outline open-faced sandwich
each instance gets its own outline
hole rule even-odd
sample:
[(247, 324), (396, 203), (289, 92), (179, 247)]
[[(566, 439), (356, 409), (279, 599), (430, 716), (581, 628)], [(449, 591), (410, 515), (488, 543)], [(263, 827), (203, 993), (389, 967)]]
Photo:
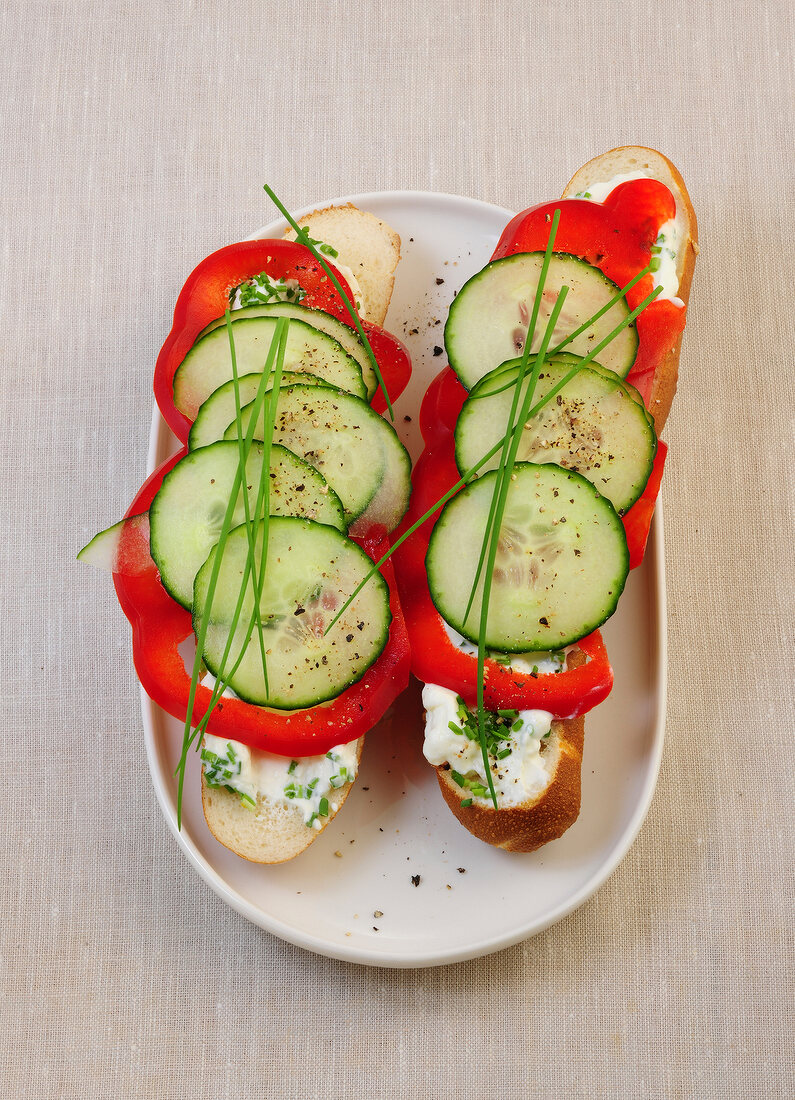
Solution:
[(643, 557), (666, 451), (658, 438), (675, 393), (679, 353), (697, 246), (696, 218), (680, 174), (666, 158), (653, 150), (631, 147), (608, 152), (579, 169), (559, 200), (525, 210), (507, 224), (490, 263), (466, 283), (452, 302), (444, 334), (449, 365), (426, 392), (420, 415), (425, 449), (414, 470), (412, 502), (397, 555), (399, 584), (412, 650), (412, 670), (424, 684), (425, 757), (435, 767), (443, 797), (462, 824), (482, 840), (510, 850), (530, 851), (561, 835), (578, 817), (585, 713), (605, 698), (612, 685), (612, 672), (598, 627), (613, 614), (630, 571)]
[(340, 809), (356, 777), (363, 737), (408, 683), (408, 646), (391, 564), (373, 573), (352, 603), (345, 600), (385, 549), (408, 504), (411, 463), (390, 422), (379, 414), (403, 390), (411, 367), (403, 344), (382, 329), (401, 246), (396, 234), (376, 217), (349, 205), (315, 212), (293, 227), (293, 240), (253, 240), (223, 248), (200, 263), (183, 288), (155, 373), (155, 392), (163, 416), (184, 447), (149, 478), (122, 522), (93, 539), (80, 558), (112, 569), (120, 602), (133, 627), (134, 659), (141, 682), (153, 701), (186, 723), (179, 775), (179, 803), (190, 746), (201, 747), (203, 808), (208, 825), (220, 842), (250, 860), (272, 864), (303, 851)]

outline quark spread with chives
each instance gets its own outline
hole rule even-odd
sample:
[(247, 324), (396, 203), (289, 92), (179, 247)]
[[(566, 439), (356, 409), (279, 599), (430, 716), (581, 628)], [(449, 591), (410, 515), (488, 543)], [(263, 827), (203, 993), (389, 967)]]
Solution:
[[(677, 207), (676, 217), (661, 225), (655, 244), (652, 248), (652, 270), (654, 287), (661, 286), (664, 290), (657, 300), (670, 300), (683, 308), (684, 304), (676, 295), (679, 287), (679, 281), (676, 269), (676, 259), (679, 246), (684, 230), (683, 220)], [(629, 181), (652, 178), (641, 172), (632, 172), (617, 175), (608, 181), (590, 184), (585, 191), (578, 192), (575, 197), (602, 203), (614, 189), (621, 184)]]
[(357, 741), (334, 747), (324, 755), (293, 760), (251, 748), (239, 742), (205, 734), (201, 756), (205, 779), (210, 786), (223, 787), (239, 794), (244, 804), (255, 811), (259, 794), (271, 801), (295, 805), (300, 811), (307, 826), (320, 830), (324, 819), (339, 808), (334, 793), (355, 779), (358, 769)]
[[(273, 279), (264, 271), (242, 283), (230, 293), (230, 310), (234, 311), (247, 306), (285, 302), (299, 304), (307, 293), (300, 285), (297, 279)], [(310, 237), (311, 244), (328, 259), (347, 283), (354, 298), (357, 310), (362, 317), (366, 317), (366, 306), (361, 289), (352, 270), (338, 260), (338, 252), (329, 245)]]
[[(487, 656), (508, 668), (527, 675), (538, 675), (558, 673), (565, 669), (567, 650), (515, 654), (487, 652)], [(453, 644), (463, 652), (477, 657), (478, 646), (465, 638), (445, 621), (443, 620), (444, 629)]]
[[(547, 787), (556, 768), (559, 752), (556, 741), (549, 739), (553, 714), (541, 710), (488, 712), (487, 742), (492, 779), (500, 808), (518, 805), (541, 794)], [(451, 776), (461, 789), (462, 803), (477, 799), (491, 806), (485, 778), (481, 746), (477, 738), (477, 714), (468, 711), (455, 692), (438, 685), (426, 684), (421, 696), (426, 713), (424, 756), (433, 767), (449, 763)]]

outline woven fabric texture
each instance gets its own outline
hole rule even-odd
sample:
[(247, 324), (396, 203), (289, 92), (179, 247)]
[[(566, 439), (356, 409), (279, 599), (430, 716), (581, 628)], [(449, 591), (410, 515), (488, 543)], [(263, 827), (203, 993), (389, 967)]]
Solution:
[[(692, 3), (485, 2), (307, 3), (172, 0), (5, 0), (0, 11), (5, 61), (0, 73), (3, 363), (2, 502), (2, 729), (6, 775), (0, 807), (0, 1093), (18, 1100), (136, 1098), (505, 1097), (784, 1098), (794, 1094), (792, 1037), (793, 484), (792, 157), (792, 7), (783, 0), (728, 0), (720, 9)], [(77, 548), (123, 512), (145, 475), (153, 364), (183, 278), (201, 257), (267, 221), (261, 185), (267, 179), (293, 209), (342, 193), (398, 189), (447, 191), (517, 209), (557, 195), (574, 169), (602, 150), (628, 142), (659, 147), (680, 166), (699, 214), (702, 249), (691, 303), (678, 396), (666, 432), (670, 450), (665, 486), (670, 651), (667, 740), (656, 796), (638, 839), (617, 871), (591, 901), (547, 932), (493, 956), (441, 969), (377, 971), (312, 956), (261, 931), (227, 908), (189, 868), (162, 820), (146, 767), (128, 631), (105, 578), (73, 562)]]

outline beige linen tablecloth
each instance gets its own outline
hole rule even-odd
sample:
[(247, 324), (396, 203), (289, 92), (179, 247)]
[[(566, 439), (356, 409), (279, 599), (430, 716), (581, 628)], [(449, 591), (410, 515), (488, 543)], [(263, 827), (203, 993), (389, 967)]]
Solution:
[[(785, 1098), (793, 1095), (791, 994), (793, 493), (792, 154), (792, 7), (784, 0), (727, 3), (441, 2), (382, 4), (7, 0), (2, 7), (2, 261), (3, 739), (0, 1094), (8, 1098), (455, 1097)], [(106, 579), (74, 563), (75, 552), (97, 527), (121, 515), (144, 476), (151, 407), (151, 370), (184, 276), (202, 256), (268, 220), (260, 185), (268, 179), (293, 208), (336, 194), (402, 188), (471, 195), (514, 209), (557, 195), (573, 170), (592, 155), (624, 142), (665, 150), (682, 168), (700, 217), (702, 250), (689, 317), (679, 394), (666, 432), (670, 453), (665, 485), (670, 654), (667, 741), (656, 797), (636, 844), (597, 896), (545, 934), (489, 958), (425, 971), (374, 970), (318, 958), (273, 938), (229, 910), (189, 868), (158, 811), (143, 753), (140, 710), (125, 624)]]

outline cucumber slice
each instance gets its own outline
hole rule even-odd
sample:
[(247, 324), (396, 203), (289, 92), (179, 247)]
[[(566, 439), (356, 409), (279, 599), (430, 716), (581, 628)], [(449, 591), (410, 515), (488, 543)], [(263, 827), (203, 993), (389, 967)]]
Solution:
[[(302, 321), (294, 320), (289, 323), (284, 369), (311, 373), (342, 389), (365, 398), (367, 390), (358, 364), (335, 339)], [(225, 327), (213, 330), (194, 344), (176, 371), (174, 379), (174, 405), (192, 421), (201, 405), (220, 385), (233, 377), (228, 333)], [(276, 330), (277, 319), (269, 316), (235, 321), (234, 336), (238, 375), (262, 371)]]
[[(363, 342), (355, 329), (329, 314), (323, 311), (287, 302), (275, 302), (248, 306), (232, 311), (231, 318), (234, 324), (239, 320), (257, 317), (286, 317), (303, 321), (337, 340), (348, 354), (359, 364), (367, 391), (367, 399), (371, 400), (377, 387), (377, 379)], [(213, 321), (200, 332), (197, 339), (225, 324), (225, 318), (221, 317)]]
[[(363, 400), (334, 389), (299, 385), (279, 390), (273, 439), (303, 457), (320, 471), (341, 499), (347, 519), (355, 534), (371, 523), (382, 523), (390, 530), (396, 526), (406, 509), (410, 490), (410, 459), (391, 426)], [(225, 436), (229, 439), (237, 432), (236, 424), (231, 424)], [(243, 424), (247, 427), (250, 405), (243, 410)], [(261, 419), (255, 430), (255, 438), (262, 435)]]
[[(238, 442), (219, 442), (188, 454), (165, 477), (149, 509), (151, 554), (160, 572), (162, 583), (171, 596), (188, 609), (192, 605), (195, 576), (217, 540), (239, 464)], [(304, 516), (344, 531), (346, 527), (341, 502), (315, 468), (282, 446), (273, 446), (271, 455), (270, 494), (270, 514)], [(250, 511), (255, 510), (264, 448), (255, 443), (250, 450), (246, 467), (246, 481)], [(245, 511), (241, 492), (232, 521), (235, 526), (244, 523)]]
[[(213, 392), (200, 407), (195, 420), (191, 428), (188, 441), (189, 449), (194, 450), (223, 439), (225, 431), (236, 415), (234, 380), (230, 379)], [(239, 378), (239, 388), (241, 408), (255, 399), (261, 377), (261, 373), (252, 373)], [(297, 383), (328, 386), (327, 382), (306, 372), (287, 371), (282, 373), (282, 385), (286, 386)], [(273, 387), (270, 379), (266, 385), (266, 393)]]
[[(386, 646), (391, 619), (388, 585), (377, 572), (325, 637), (324, 633), (333, 616), (373, 565), (362, 548), (333, 528), (302, 519), (273, 517), (269, 522), (267, 567), (259, 608), (265, 635), (268, 683), (266, 688), (256, 627), (245, 648), (241, 662), (228, 684), (246, 702), (279, 709), (295, 709), (317, 705), (334, 697), (360, 679)], [(202, 657), (209, 670), (217, 678), (239, 597), (241, 577), (250, 550), (244, 526), (231, 531), (224, 548)], [(214, 548), (198, 573), (195, 584), (194, 627), (198, 629), (205, 607), (209, 577), (218, 548)], [(252, 588), (249, 584), (227, 663), (231, 669), (243, 647), (253, 605)], [(259, 524), (255, 553), (261, 553), (265, 525)]]
[[(584, 475), (623, 515), (640, 496), (651, 472), (657, 448), (657, 439), (653, 424), (643, 405), (632, 398), (628, 387), (610, 371), (585, 366), (526, 426), (519, 443), (518, 461), (554, 464)], [(474, 465), (506, 434), (514, 387), (502, 388), (518, 377), (520, 359), (504, 365), (493, 382), (491, 374), (478, 382), (463, 405), (455, 430), (456, 463), (462, 473)], [(561, 355), (544, 364), (537, 383), (533, 403), (543, 398), (570, 370), (577, 357)], [(482, 470), (497, 469), (500, 460), (497, 454)]]
[[(518, 463), (510, 484), (492, 581), (485, 647), (507, 653), (561, 649), (593, 631), (613, 613), (626, 581), (630, 560), (623, 526), (614, 508), (580, 475), (553, 465)], [(477, 643), (483, 587), (481, 578), (467, 621), (463, 621), (480, 553), (497, 474), (492, 471), (465, 488), (445, 506), (432, 533), (426, 558), (429, 586), (433, 602), (444, 619), (465, 638)]]
[[(482, 377), (500, 364), (522, 353), (544, 256), (542, 252), (518, 254), (493, 261), (466, 283), (452, 303), (445, 329), (445, 344), (450, 364), (467, 390)], [(569, 286), (569, 293), (549, 345), (553, 348), (605, 305), (620, 289), (600, 271), (576, 256), (554, 252), (550, 263), (531, 350), (537, 350), (561, 286)], [(637, 356), (638, 338), (632, 323), (599, 354), (601, 364), (624, 378)], [(582, 357), (608, 335), (631, 311), (622, 299), (565, 349)]]
[(80, 550), (76, 560), (109, 572), (125, 576), (136, 576), (146, 571), (152, 565), (149, 547), (149, 513), (145, 512), (121, 520), (94, 536), (89, 543)]

